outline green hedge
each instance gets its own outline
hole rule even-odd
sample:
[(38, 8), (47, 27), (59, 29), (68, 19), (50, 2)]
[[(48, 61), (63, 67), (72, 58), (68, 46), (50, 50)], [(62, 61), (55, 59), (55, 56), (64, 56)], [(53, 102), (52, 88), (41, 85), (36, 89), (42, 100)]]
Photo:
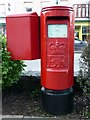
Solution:
[(86, 47), (83, 51), (80, 59), (80, 69), (79, 74), (77, 79), (77, 83), (78, 82), (80, 86), (83, 91), (83, 97), (82, 102), (83, 100), (83, 106), (84, 106), (82, 111), (84, 111), (83, 115), (87, 117), (88, 118), (90, 118), (90, 113), (89, 108), (90, 110), (89, 106), (90, 107), (89, 103), (90, 101), (90, 41), (88, 41), (88, 45)]
[(24, 69), (25, 65), (23, 62), (24, 61), (16, 60), (11, 60), (10, 52), (7, 51), (6, 42), (6, 38), (4, 36), (0, 35), (0, 46), (2, 43), (2, 48), (0, 50), (0, 61), (2, 56), (2, 87), (4, 88), (10, 86), (12, 86), (13, 83), (17, 83), (17, 82), (19, 79), (21, 75), (22, 70)]

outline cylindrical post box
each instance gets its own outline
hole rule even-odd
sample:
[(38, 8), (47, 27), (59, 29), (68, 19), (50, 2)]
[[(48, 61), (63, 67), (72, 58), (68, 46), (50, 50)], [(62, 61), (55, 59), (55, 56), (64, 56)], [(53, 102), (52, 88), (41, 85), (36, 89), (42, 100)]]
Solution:
[(47, 7), (42, 9), (41, 14), (41, 21), (40, 19), (41, 25), (41, 72), (42, 96), (42, 104), (44, 109), (48, 112), (52, 114), (64, 114), (69, 113), (72, 111), (73, 105), (73, 92), (72, 85), (73, 87), (73, 82), (74, 74), (73, 76), (74, 70), (73, 68), (74, 64), (74, 21), (74, 14), (73, 9), (72, 7), (60, 6), (53, 6), (51, 7)]

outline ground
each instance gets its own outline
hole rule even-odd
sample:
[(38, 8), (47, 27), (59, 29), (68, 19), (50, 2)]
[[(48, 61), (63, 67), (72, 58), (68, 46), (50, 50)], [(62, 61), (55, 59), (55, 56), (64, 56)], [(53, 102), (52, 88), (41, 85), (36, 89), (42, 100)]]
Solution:
[[(22, 79), (22, 84), (21, 81), (19, 85), (17, 85), (17, 84), (12, 87), (7, 88), (3, 89), (2, 98), (2, 114), (5, 115), (22, 115), (27, 116), (44, 117), (56, 117), (45, 112), (42, 108), (41, 98), (41, 94), (40, 90), (41, 88), (39, 79), (37, 80), (36, 80), (32, 78), (25, 77), (23, 78)], [(72, 118), (72, 119), (74, 118), (79, 119), (84, 118), (82, 119), (86, 118), (88, 119), (84, 112), (85, 112), (87, 111), (83, 108), (86, 108), (87, 105), (89, 109), (87, 110), (90, 110), (90, 105), (89, 103), (84, 106), (85, 105), (84, 103), (82, 94), (80, 90), (79, 90), (80, 92), (79, 93), (76, 87), (74, 90), (75, 95), (74, 96), (74, 109), (72, 113), (67, 115), (61, 116), (66, 119), (67, 118)], [(62, 117), (60, 116), (55, 116), (58, 117)], [(28, 84), (25, 83), (29, 82), (28, 83)], [(31, 78), (31, 82), (30, 80)], [(20, 87), (17, 87), (18, 86)]]

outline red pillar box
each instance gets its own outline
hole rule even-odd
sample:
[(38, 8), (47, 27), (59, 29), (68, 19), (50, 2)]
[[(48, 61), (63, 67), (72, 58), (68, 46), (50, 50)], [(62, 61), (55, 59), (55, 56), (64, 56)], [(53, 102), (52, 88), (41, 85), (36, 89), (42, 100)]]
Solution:
[(6, 17), (6, 22), (7, 38), (7, 43), (8, 51), (11, 52), (12, 59), (15, 60), (25, 60), (40, 59), (40, 50), (39, 43), (40, 45), (39, 40), (39, 18), (37, 14), (38, 13), (28, 13), (24, 14), (20, 14), (12, 15)]
[(73, 8), (69, 7), (65, 7), (55, 6), (53, 7), (47, 7), (42, 9), (41, 14), (41, 57), (41, 76), (42, 92), (43, 94), (42, 101), (44, 109), (49, 112), (55, 114), (64, 114), (68, 113), (72, 111), (73, 101), (73, 92), (72, 88), (73, 84), (73, 71), (74, 47), (74, 15)]

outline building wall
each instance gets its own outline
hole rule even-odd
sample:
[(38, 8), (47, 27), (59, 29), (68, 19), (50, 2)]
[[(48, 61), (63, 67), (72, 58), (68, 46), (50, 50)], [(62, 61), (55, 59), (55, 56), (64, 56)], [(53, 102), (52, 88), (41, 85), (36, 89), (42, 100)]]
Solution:
[[(6, 22), (5, 20), (5, 16), (12, 14), (22, 13), (33, 12), (34, 12), (34, 11), (38, 13), (39, 16), (40, 14), (40, 12), (43, 7), (51, 6), (55, 5), (66, 6), (73, 6), (74, 3), (75, 15), (75, 26), (77, 27), (74, 27), (79, 29), (75, 29), (75, 32), (79, 32), (79, 39), (83, 40), (81, 39), (83, 38), (82, 35), (82, 26), (88, 26), (88, 16), (90, 16), (90, 0), (0, 0), (0, 25), (1, 27), (3, 23), (4, 26)], [(88, 4), (89, 4), (89, 8), (87, 9)]]
[(75, 32), (77, 36), (80, 40), (86, 40), (86, 38), (90, 33), (90, 25), (89, 27), (90, 19), (89, 21), (90, 15), (90, 4), (89, 3), (87, 4), (74, 4), (75, 16)]
[[(76, 21), (75, 24), (75, 32), (79, 33), (78, 34), (78, 38), (81, 40), (86, 40), (86, 38), (89, 34), (90, 36), (90, 30), (89, 21)], [(86, 31), (85, 29), (86, 27)], [(87, 29), (88, 27), (88, 31)]]

